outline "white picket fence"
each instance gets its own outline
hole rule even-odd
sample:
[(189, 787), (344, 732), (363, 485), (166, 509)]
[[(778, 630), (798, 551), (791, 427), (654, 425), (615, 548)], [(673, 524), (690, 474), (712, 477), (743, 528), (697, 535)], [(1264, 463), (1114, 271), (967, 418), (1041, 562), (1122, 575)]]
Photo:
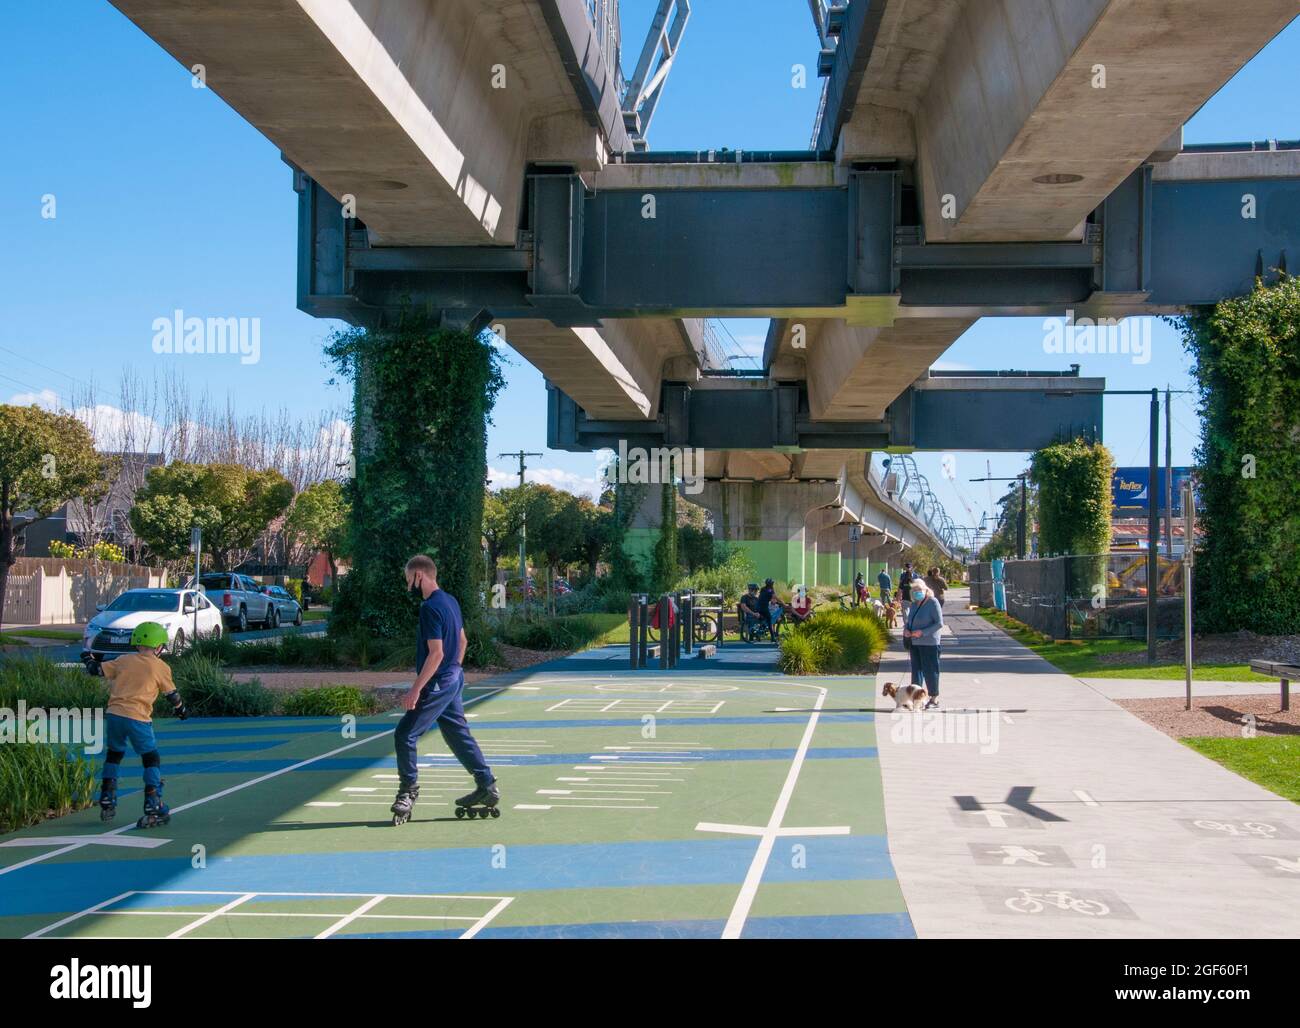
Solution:
[(10, 575), (7, 582), (2, 621), (6, 625), (52, 625), (84, 623), (94, 616), (98, 605), (109, 603), (125, 590), (135, 588), (160, 588), (166, 586), (165, 573), (161, 570), (140, 569), (123, 573), (121, 565), (70, 573), (66, 567), (60, 567), (56, 573), (49, 573), (41, 566), (29, 575)]

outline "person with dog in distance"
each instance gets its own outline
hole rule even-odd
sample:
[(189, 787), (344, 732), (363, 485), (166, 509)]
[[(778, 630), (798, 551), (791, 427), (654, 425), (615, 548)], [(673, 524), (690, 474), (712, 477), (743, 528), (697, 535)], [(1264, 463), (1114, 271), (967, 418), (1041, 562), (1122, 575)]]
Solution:
[(906, 617), (904, 634), (908, 641), (913, 684), (924, 686), (928, 695), (927, 709), (939, 706), (940, 635), (944, 622), (941, 604), (919, 575), (909, 582), (911, 608)]
[(421, 599), (416, 660), (416, 678), (401, 702), (406, 712), (396, 726), (395, 741), (400, 787), (392, 809), (394, 826), (408, 822), (418, 794), (418, 741), (436, 723), (451, 752), (474, 778), (476, 790), (455, 800), (457, 816), (499, 816), (496, 780), (468, 726), (462, 700), (465, 681), (462, 664), (468, 644), (458, 601), (438, 585), (436, 564), (432, 558), (423, 554), (412, 557), (405, 566), (406, 585), (413, 595)]

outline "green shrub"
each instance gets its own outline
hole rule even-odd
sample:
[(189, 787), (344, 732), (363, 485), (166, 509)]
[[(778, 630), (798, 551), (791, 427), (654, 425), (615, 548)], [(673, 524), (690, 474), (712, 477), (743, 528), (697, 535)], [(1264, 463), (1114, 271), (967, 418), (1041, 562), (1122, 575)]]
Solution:
[(821, 610), (804, 624), (784, 632), (781, 637), (779, 666), (786, 674), (837, 674), (866, 672), (888, 644), (889, 637), (886, 625), (869, 608), (861, 607), (851, 610)]
[(286, 580), (285, 588), (296, 601), (301, 605), (303, 597), (303, 589), (304, 583), (302, 579), (291, 578)]
[(517, 615), (496, 626), (497, 639), (509, 645), (527, 649), (550, 651), (573, 651), (592, 645), (624, 621), (627, 615), (614, 613), (570, 615), (552, 618), (539, 615), (527, 616)]
[(108, 689), (104, 679), (88, 675), (82, 670), (60, 668), (47, 659), (39, 656), (28, 659), (16, 659), (0, 664), (0, 706), (15, 710), (20, 699), (24, 700), (29, 708), (37, 706), (45, 708), (104, 708), (108, 699)]
[(282, 712), (288, 716), (342, 717), (347, 715), (364, 716), (378, 712), (379, 705), (372, 694), (364, 693), (356, 687), (340, 685), (306, 689), (292, 693), (283, 700)]
[(9, 832), (89, 806), (95, 800), (97, 765), (75, 749), (63, 746), (21, 743), (0, 746), (0, 832)]
[(737, 548), (730, 551), (722, 562), (714, 567), (701, 569), (680, 579), (674, 586), (675, 590), (693, 589), (698, 592), (724, 594), (724, 605), (734, 604), (745, 591), (748, 583), (759, 580), (756, 566), (746, 550)]
[[(173, 678), (190, 715), (202, 717), (239, 717), (266, 716), (272, 713), (276, 705), (276, 696), (257, 679), (241, 682), (231, 679), (215, 661), (203, 656), (191, 656), (173, 665)], [(155, 706), (155, 715), (170, 712), (170, 703), (160, 696)]]

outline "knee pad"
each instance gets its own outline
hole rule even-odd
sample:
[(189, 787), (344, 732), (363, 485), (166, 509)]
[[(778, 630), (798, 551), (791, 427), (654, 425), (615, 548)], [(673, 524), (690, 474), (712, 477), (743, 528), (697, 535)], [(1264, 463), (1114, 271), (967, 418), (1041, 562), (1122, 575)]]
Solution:
[(161, 765), (160, 753), (156, 750), (152, 750), (141, 754), (142, 763), (145, 768), (158, 767)]
[(109, 749), (106, 753), (106, 764), (119, 765), (125, 757), (125, 751)]

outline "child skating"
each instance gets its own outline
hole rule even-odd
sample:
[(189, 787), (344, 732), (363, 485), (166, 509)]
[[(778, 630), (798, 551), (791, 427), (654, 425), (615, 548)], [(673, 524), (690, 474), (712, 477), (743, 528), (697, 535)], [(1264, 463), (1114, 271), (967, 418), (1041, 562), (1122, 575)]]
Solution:
[(423, 600), (420, 608), (415, 681), (403, 699), (405, 712), (395, 731), (396, 756), (400, 782), (398, 794), (391, 808), (394, 826), (409, 822), (419, 792), (417, 759), (419, 739), (436, 723), (449, 748), (474, 779), (476, 790), (455, 801), (457, 817), (499, 817), (499, 796), (495, 778), (470, 730), (462, 708), (464, 681), (462, 664), (468, 643), (458, 602), (438, 586), (436, 562), (422, 554), (408, 561), (405, 570), (407, 588)]
[(130, 641), (137, 651), (104, 664), (103, 673), (110, 683), (110, 696), (106, 712), (106, 758), (102, 776), (100, 803), (102, 821), (112, 820), (116, 813), (119, 769), (128, 743), (142, 761), (145, 786), (144, 812), (137, 824), (137, 828), (149, 828), (169, 823), (170, 812), (162, 797), (161, 763), (152, 723), (153, 704), (159, 695), (167, 697), (180, 720), (187, 717), (185, 707), (173, 681), (170, 667), (159, 658), (168, 643), (167, 629), (157, 622), (145, 622), (134, 628)]

